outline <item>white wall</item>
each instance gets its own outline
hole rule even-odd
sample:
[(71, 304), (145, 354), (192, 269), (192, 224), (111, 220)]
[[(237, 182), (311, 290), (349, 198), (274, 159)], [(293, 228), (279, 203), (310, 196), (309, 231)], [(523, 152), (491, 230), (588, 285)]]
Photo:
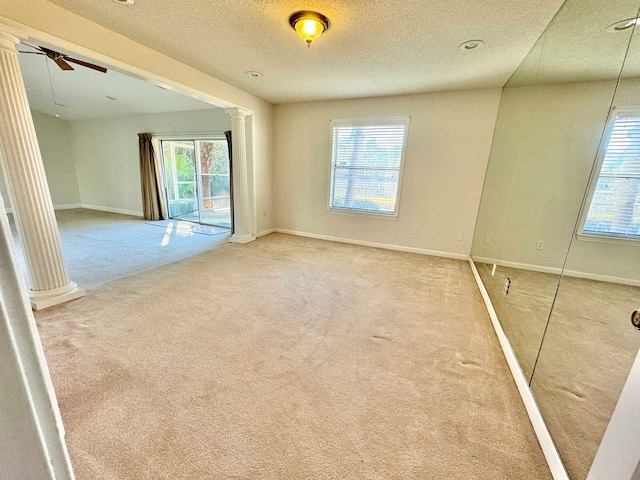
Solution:
[[(37, 112), (32, 112), (34, 123), (41, 152), (46, 175), (54, 206), (71, 205), (76, 205), (80, 203), (80, 196), (78, 188), (76, 172), (71, 153), (71, 136), (69, 122)], [(0, 191), (6, 206), (10, 208), (10, 202), (4, 179), (0, 171)]]
[(69, 122), (47, 115), (36, 112), (32, 112), (37, 135), (43, 158), (46, 175), (54, 205), (63, 205), (76, 204), (80, 202), (80, 196), (77, 184), (77, 176), (70, 146), (71, 135)]
[[(469, 254), (501, 93), (500, 89), (400, 96), (393, 97), (278, 105), (275, 110), (274, 202), (277, 228), (314, 234), (421, 249), (463, 256)], [(331, 149), (330, 120), (336, 119), (376, 117), (411, 116), (398, 219), (394, 221), (377, 217), (332, 214), (326, 211), (328, 193)], [(420, 235), (411, 234), (415, 225), (419, 227)], [(464, 237), (461, 241), (457, 240), (459, 233)]]
[[(638, 81), (626, 80), (620, 87), (614, 101), (615, 81), (505, 88), (502, 97), (472, 251), (473, 257), (482, 261), (491, 259), (501, 263), (521, 265), (536, 270), (558, 270), (562, 267), (570, 242), (611, 105), (640, 105), (640, 86)], [(596, 242), (574, 239), (566, 268), (572, 272), (638, 280), (639, 246)], [(538, 241), (545, 242), (542, 250), (535, 249)], [(485, 243), (485, 237), (491, 237), (490, 243)]]
[(138, 141), (138, 133), (202, 133), (223, 132), (231, 129), (230, 116), (220, 109), (158, 114), (144, 114), (119, 117), (70, 122), (71, 142), (82, 204), (142, 216), (142, 209)]
[[(255, 233), (259, 234), (274, 228), (275, 215), (274, 211), (273, 186), (274, 165), (271, 161), (274, 157), (274, 139), (275, 131), (273, 109), (269, 115), (255, 115), (247, 119), (247, 138), (253, 138), (253, 142), (248, 153), (248, 160), (252, 165), (253, 174), (249, 176), (249, 181), (253, 186), (254, 196), (251, 200), (255, 206), (256, 218), (254, 219), (256, 227)], [(266, 154), (270, 158), (268, 162), (264, 160)]]

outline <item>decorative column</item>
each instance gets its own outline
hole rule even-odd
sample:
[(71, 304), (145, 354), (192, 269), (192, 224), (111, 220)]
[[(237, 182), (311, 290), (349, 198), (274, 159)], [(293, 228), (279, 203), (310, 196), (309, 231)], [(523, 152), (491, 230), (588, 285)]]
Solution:
[(251, 214), (249, 196), (247, 170), (246, 126), (245, 117), (250, 114), (247, 110), (236, 108), (225, 110), (231, 116), (232, 124), (232, 153), (234, 217), (234, 233), (229, 241), (236, 243), (247, 243), (255, 240), (255, 236), (251, 233)]
[(31, 281), (30, 301), (33, 309), (38, 310), (81, 297), (86, 293), (69, 280), (64, 261), (60, 241), (60, 237), (33, 121), (18, 60), (17, 46), (21, 32), (0, 23), (0, 162), (13, 208), (13, 214), (22, 243)]

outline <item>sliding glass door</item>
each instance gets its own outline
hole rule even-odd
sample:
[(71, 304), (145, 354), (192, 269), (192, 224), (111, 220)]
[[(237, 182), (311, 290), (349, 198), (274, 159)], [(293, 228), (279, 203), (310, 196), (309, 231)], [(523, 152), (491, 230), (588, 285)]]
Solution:
[(228, 145), (224, 136), (196, 138), (165, 139), (161, 140), (165, 171), (165, 184), (169, 217), (178, 219), (227, 228), (231, 228), (232, 214), (231, 181)]
[(209, 139), (195, 141), (197, 155), (200, 160), (197, 164), (198, 186), (201, 193), (199, 201), (200, 213), (200, 223), (203, 223), (231, 228), (231, 203), (230, 166), (227, 139), (218, 140)]

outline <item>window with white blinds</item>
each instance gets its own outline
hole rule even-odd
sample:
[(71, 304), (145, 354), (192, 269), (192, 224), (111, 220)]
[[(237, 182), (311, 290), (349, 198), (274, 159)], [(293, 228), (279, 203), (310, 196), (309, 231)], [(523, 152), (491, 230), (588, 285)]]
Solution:
[(616, 115), (610, 128), (610, 134), (595, 186), (591, 186), (591, 195), (588, 212), (584, 221), (582, 233), (593, 235), (640, 239), (640, 110), (632, 111), (622, 110)]
[(335, 120), (331, 121), (332, 139), (332, 149), (329, 209), (347, 212), (375, 214), (396, 217), (398, 213), (398, 204), (407, 134), (410, 117), (394, 117), (371, 120)]

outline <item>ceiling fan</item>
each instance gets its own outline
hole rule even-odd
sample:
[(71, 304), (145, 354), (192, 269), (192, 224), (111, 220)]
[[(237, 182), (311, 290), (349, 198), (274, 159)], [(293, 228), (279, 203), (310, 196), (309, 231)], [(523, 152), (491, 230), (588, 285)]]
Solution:
[(45, 55), (52, 60), (63, 70), (75, 70), (68, 62), (83, 66), (103, 73), (107, 72), (106, 68), (90, 63), (70, 57), (67, 55), (41, 46), (37, 47), (30, 45), (26, 45), (39, 51), (35, 52), (20, 51), (20, 53), (28, 54)]

